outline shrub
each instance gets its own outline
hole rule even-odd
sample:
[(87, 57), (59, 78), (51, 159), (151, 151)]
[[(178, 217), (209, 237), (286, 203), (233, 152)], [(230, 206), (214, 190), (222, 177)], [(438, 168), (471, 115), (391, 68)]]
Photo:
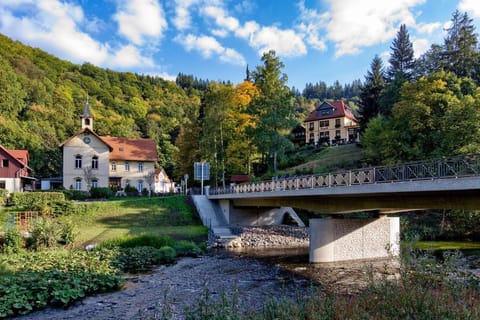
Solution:
[(98, 187), (100, 188), (91, 188), (90, 193), (90, 197), (94, 199), (107, 199), (111, 197), (112, 193), (111, 189), (109, 188), (104, 187), (102, 188)]
[(0, 189), (0, 205), (4, 205), (6, 203), (8, 196), (8, 190), (4, 189)]
[(18, 228), (14, 227), (10, 228), (6, 231), (3, 245), (2, 250), (5, 253), (16, 253), (20, 251), (22, 249), (23, 245), (23, 238)]
[(137, 196), (139, 195), (139, 191), (134, 186), (128, 185), (127, 185), (124, 190), (128, 197), (129, 196)]
[(78, 229), (77, 231), (75, 224), (70, 220), (66, 220), (68, 221), (63, 222), (61, 228), (59, 236), (59, 241), (60, 243), (65, 245), (69, 245), (73, 244), (78, 234)]
[(51, 218), (47, 217), (40, 217), (35, 220), (31, 232), (31, 236), (28, 240), (28, 246), (36, 250), (40, 249), (53, 247), (57, 245), (57, 244), (60, 239), (60, 232), (59, 225), (56, 221)]
[(178, 241), (175, 245), (174, 247), (177, 254), (177, 256), (182, 256), (197, 257), (202, 254), (203, 254), (203, 250), (193, 242), (191, 241), (186, 241), (182, 240), (184, 241)]
[(147, 270), (150, 267), (154, 265), (170, 263), (174, 261), (176, 256), (176, 252), (173, 248), (166, 246), (159, 249), (148, 246), (137, 246), (139, 247), (127, 248), (121, 248), (118, 256), (112, 262), (115, 267), (125, 272), (139, 272)]
[(87, 191), (73, 190), (62, 190), (62, 192), (67, 199), (70, 200), (85, 200), (89, 198), (90, 196), (90, 195)]

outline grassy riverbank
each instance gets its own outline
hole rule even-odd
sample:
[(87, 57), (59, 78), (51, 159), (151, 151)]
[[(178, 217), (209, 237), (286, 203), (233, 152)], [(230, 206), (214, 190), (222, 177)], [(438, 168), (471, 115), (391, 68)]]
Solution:
[[(98, 202), (66, 203), (70, 209), (59, 215), (47, 215), (32, 221), (29, 238), (24, 239), (15, 227), (8, 230), (0, 244), (0, 318), (26, 314), (49, 305), (64, 307), (88, 295), (119, 289), (124, 283), (123, 274), (147, 270), (154, 265), (172, 263), (179, 256), (195, 256), (202, 253), (202, 245), (194, 244), (206, 241), (207, 230), (196, 217), (194, 209), (187, 204), (183, 195), (166, 198), (126, 198)], [(82, 248), (88, 244), (99, 245), (95, 250), (87, 251)]]
[(146, 234), (171, 237), (177, 240), (183, 240), (202, 241), (206, 239), (207, 230), (196, 217), (192, 208), (188, 206), (183, 195), (163, 198), (158, 197), (150, 198), (121, 198), (108, 201), (78, 203), (78, 214), (59, 218), (65, 220), (71, 220), (78, 228), (77, 243), (84, 245), (96, 243), (122, 236)]

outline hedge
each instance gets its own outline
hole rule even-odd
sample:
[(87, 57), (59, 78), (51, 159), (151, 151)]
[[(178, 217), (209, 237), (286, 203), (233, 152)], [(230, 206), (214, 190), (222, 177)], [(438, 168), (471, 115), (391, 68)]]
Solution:
[(26, 210), (40, 210), (55, 202), (64, 202), (65, 198), (64, 194), (60, 192), (15, 192), (11, 194), (11, 201), (13, 205), (19, 208)]

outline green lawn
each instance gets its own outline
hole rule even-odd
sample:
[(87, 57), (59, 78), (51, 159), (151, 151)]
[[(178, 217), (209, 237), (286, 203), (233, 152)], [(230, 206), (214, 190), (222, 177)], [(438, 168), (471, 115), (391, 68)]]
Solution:
[(125, 235), (136, 235), (144, 233), (158, 235), (167, 235), (177, 240), (189, 240), (198, 241), (206, 239), (207, 230), (194, 215), (192, 209), (186, 204), (182, 195), (168, 198), (129, 198), (95, 202), (78, 203), (79, 213), (63, 217), (60, 219), (71, 219), (80, 231), (77, 240), (80, 245), (95, 243)]

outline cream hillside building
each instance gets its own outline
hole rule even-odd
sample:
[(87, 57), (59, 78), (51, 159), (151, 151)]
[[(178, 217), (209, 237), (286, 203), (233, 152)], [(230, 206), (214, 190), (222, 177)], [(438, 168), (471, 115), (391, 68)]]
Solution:
[(325, 101), (317, 106), (304, 121), (304, 125), (306, 133), (305, 138), (307, 143), (316, 145), (324, 143), (333, 144), (358, 142), (358, 134), (359, 126), (357, 121), (350, 108), (342, 101), (327, 102)]
[(88, 101), (81, 117), (82, 130), (61, 144), (63, 155), (63, 188), (87, 191), (94, 187), (114, 187), (118, 189), (122, 189), (129, 185), (136, 188), (140, 193), (145, 187), (148, 191), (151, 186), (153, 191), (154, 182), (155, 164), (158, 158), (155, 141), (151, 139), (135, 139), (118, 137), (100, 136), (93, 131), (93, 117), (90, 112)]

